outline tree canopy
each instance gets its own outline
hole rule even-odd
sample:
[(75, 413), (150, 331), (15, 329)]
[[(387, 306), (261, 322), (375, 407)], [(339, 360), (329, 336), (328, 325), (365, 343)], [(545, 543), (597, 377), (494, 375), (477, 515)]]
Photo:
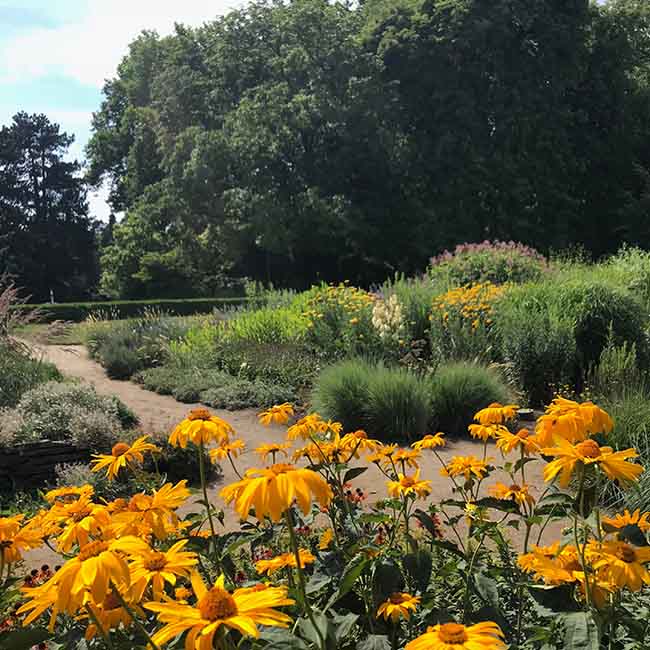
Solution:
[(602, 6), (582, 0), (402, 0), (368, 0), (357, 5), (311, 0), (257, 1), (195, 29), (179, 25), (170, 37), (142, 32), (104, 89), (105, 100), (95, 116), (88, 150), (91, 183), (110, 181), (112, 209), (127, 213), (102, 253), (102, 290), (110, 295), (130, 297), (209, 294), (231, 277), (243, 275), (284, 285), (304, 286), (316, 280), (350, 279), (365, 285), (395, 272), (421, 270), (429, 257), (459, 242), (490, 238), (515, 239), (547, 251), (578, 243), (599, 256), (624, 242), (647, 243), (650, 182), (650, 9), (644, 0), (613, 0)]
[(21, 112), (16, 115), (10, 125), (0, 128), (0, 269), (11, 276), (17, 285), (26, 289), (37, 302), (49, 300), (51, 291), (58, 302), (87, 296), (97, 283), (97, 264), (94, 225), (89, 218), (86, 197), (86, 186), (79, 163), (66, 161), (65, 157), (73, 141), (72, 137), (60, 132), (58, 125), (51, 123), (45, 115), (31, 115)]

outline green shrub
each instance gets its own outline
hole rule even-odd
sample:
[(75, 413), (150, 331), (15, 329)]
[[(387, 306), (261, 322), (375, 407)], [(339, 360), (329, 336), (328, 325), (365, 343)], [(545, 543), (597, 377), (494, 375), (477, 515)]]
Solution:
[(321, 373), (313, 392), (314, 409), (325, 417), (340, 421), (347, 432), (363, 428), (370, 436), (390, 441), (400, 441), (421, 435), (426, 432), (430, 411), (426, 383), (417, 375), (403, 368), (394, 368), (358, 359), (337, 363), (327, 368)]
[(25, 393), (14, 409), (5, 413), (0, 424), (3, 444), (44, 440), (66, 440), (95, 451), (110, 449), (116, 440), (128, 428), (132, 427), (137, 421), (133, 413), (116, 397), (98, 395), (93, 387), (86, 384), (67, 382), (48, 382)]
[(267, 307), (244, 312), (229, 321), (225, 330), (225, 341), (244, 341), (257, 344), (269, 344), (274, 343), (278, 344), (299, 342), (303, 338), (307, 328), (307, 320), (303, 315), (290, 308), (275, 308)]
[(228, 382), (220, 386), (207, 389), (201, 392), (200, 401), (211, 407), (219, 409), (236, 410), (248, 408), (267, 408), (280, 403), (297, 401), (297, 394), (289, 387), (257, 381), (251, 381), (232, 377)]
[(153, 309), (177, 316), (187, 316), (197, 314), (207, 314), (219, 309), (227, 309), (246, 304), (246, 298), (240, 297), (226, 297), (220, 298), (160, 300), (126, 301), (91, 302), (27, 305), (18, 305), (12, 308), (17, 311), (30, 312), (37, 308), (40, 322), (66, 321), (81, 322), (91, 317), (101, 320), (106, 318), (119, 319), (136, 318)]
[(435, 281), (443, 281), (449, 286), (458, 286), (478, 282), (491, 282), (497, 284), (512, 282), (518, 283), (539, 280), (548, 268), (548, 262), (539, 252), (532, 248), (516, 242), (485, 241), (481, 243), (468, 243), (457, 245), (453, 252), (446, 251), (430, 261), (429, 274)]
[(441, 431), (453, 435), (466, 435), (468, 426), (473, 420), (474, 413), (492, 402), (508, 403), (512, 397), (511, 391), (495, 369), (467, 362), (455, 362), (440, 365), (429, 381), (432, 430)]
[(440, 289), (427, 277), (408, 279), (401, 275), (397, 275), (394, 280), (385, 282), (381, 291), (386, 295), (396, 295), (403, 309), (404, 315), (405, 338), (410, 341), (427, 341), (430, 325), (430, 317), (433, 298), (441, 293)]
[(635, 343), (629, 344), (626, 340), (620, 345), (616, 345), (611, 337), (606, 346), (601, 353), (598, 363), (590, 372), (587, 383), (593, 397), (598, 401), (606, 400), (610, 401), (624, 398), (626, 395), (642, 389), (645, 383), (644, 378), (639, 370)]
[(497, 340), (508, 378), (522, 390), (530, 405), (546, 404), (553, 396), (553, 385), (566, 385), (575, 386), (577, 366), (577, 351), (574, 333), (574, 324), (568, 315), (560, 314), (558, 309), (545, 298), (545, 288), (533, 286), (510, 292), (497, 306), (497, 312), (495, 317)]
[(15, 406), (25, 392), (41, 384), (51, 381), (60, 381), (62, 377), (57, 368), (51, 363), (30, 356), (27, 350), (8, 342), (0, 343), (0, 408)]
[(366, 419), (370, 385), (376, 367), (361, 359), (351, 359), (334, 364), (324, 369), (318, 378), (312, 394), (312, 401), (314, 409), (323, 416), (341, 422), (347, 432), (365, 428), (367, 424)]
[(392, 441), (411, 440), (419, 438), (427, 432), (430, 415), (430, 401), (426, 383), (417, 375), (403, 368), (391, 368), (379, 365), (373, 371), (369, 389), (368, 401), (365, 411), (366, 429), (372, 437)]

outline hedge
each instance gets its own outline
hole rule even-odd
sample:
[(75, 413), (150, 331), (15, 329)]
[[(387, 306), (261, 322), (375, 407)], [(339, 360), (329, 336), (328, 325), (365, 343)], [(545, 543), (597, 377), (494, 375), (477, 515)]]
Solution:
[(116, 319), (120, 319), (136, 317), (142, 314), (145, 309), (154, 309), (178, 316), (207, 313), (219, 308), (237, 306), (246, 303), (248, 298), (240, 297), (227, 298), (179, 299), (132, 301), (54, 303), (18, 305), (12, 308), (20, 310), (32, 310), (37, 309), (39, 313), (38, 321), (45, 323), (57, 321), (83, 322), (89, 315), (100, 316), (104, 315)]

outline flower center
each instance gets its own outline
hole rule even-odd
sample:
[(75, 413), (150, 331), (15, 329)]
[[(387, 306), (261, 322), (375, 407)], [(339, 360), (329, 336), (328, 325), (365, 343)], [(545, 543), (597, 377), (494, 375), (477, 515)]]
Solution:
[(390, 595), (390, 602), (393, 604), (400, 604), (405, 601), (401, 593), (397, 592), (394, 593)]
[(274, 464), (269, 468), (273, 474), (278, 475), (286, 473), (293, 470), (293, 466), (285, 463), (278, 463)]
[(464, 625), (453, 623), (447, 623), (440, 626), (438, 634), (441, 641), (448, 644), (461, 644), (468, 640), (468, 637)]
[(167, 563), (167, 559), (164, 553), (158, 552), (154, 552), (151, 556), (146, 559), (144, 563), (144, 567), (149, 571), (161, 571), (165, 567)]
[(569, 572), (579, 571), (583, 571), (583, 568), (578, 560), (574, 559), (569, 562), (569, 563), (565, 565), (564, 569)]
[(196, 408), (198, 409), (193, 409), (188, 413), (187, 419), (191, 421), (198, 420), (208, 420), (211, 418), (211, 414), (209, 410), (204, 408)]
[(218, 587), (214, 587), (207, 592), (200, 600), (198, 604), (198, 608), (203, 619), (211, 621), (223, 620), (236, 615), (238, 611), (237, 606), (231, 594), (223, 589)]
[(509, 490), (511, 492), (518, 493), (522, 491), (519, 485), (515, 484), (511, 484), (513, 485), (510, 485)]
[(127, 443), (123, 442), (117, 442), (112, 448), (111, 454), (115, 457), (119, 457), (123, 455), (128, 451), (129, 451), (130, 447)]
[(113, 610), (121, 608), (121, 604), (114, 592), (110, 592), (104, 600), (103, 605), (103, 610)]
[(93, 541), (81, 547), (78, 556), (79, 560), (83, 562), (84, 561), (97, 556), (108, 549), (109, 545), (107, 542), (101, 541)]
[(619, 559), (626, 563), (634, 563), (637, 559), (637, 555), (635, 549), (631, 546), (627, 544), (623, 544), (617, 549), (616, 555)]
[(600, 454), (600, 449), (599, 445), (594, 440), (588, 439), (576, 445), (576, 451), (581, 455), (586, 458), (597, 458)]
[(527, 439), (530, 435), (530, 431), (526, 429), (522, 429), (517, 433), (517, 437), (521, 439)]
[(91, 512), (89, 508), (85, 508), (72, 514), (71, 517), (74, 523), (78, 523), (91, 514)]
[(409, 476), (405, 476), (402, 480), (402, 486), (406, 488), (411, 487), (415, 484), (415, 482), (414, 478)]

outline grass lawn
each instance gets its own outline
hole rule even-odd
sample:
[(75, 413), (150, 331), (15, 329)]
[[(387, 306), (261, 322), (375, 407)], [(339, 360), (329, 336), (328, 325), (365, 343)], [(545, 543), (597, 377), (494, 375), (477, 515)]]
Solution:
[(53, 327), (49, 324), (45, 323), (32, 323), (23, 326), (16, 330), (16, 335), (26, 340), (42, 344), (76, 345), (80, 345), (84, 343), (84, 323), (74, 323)]

